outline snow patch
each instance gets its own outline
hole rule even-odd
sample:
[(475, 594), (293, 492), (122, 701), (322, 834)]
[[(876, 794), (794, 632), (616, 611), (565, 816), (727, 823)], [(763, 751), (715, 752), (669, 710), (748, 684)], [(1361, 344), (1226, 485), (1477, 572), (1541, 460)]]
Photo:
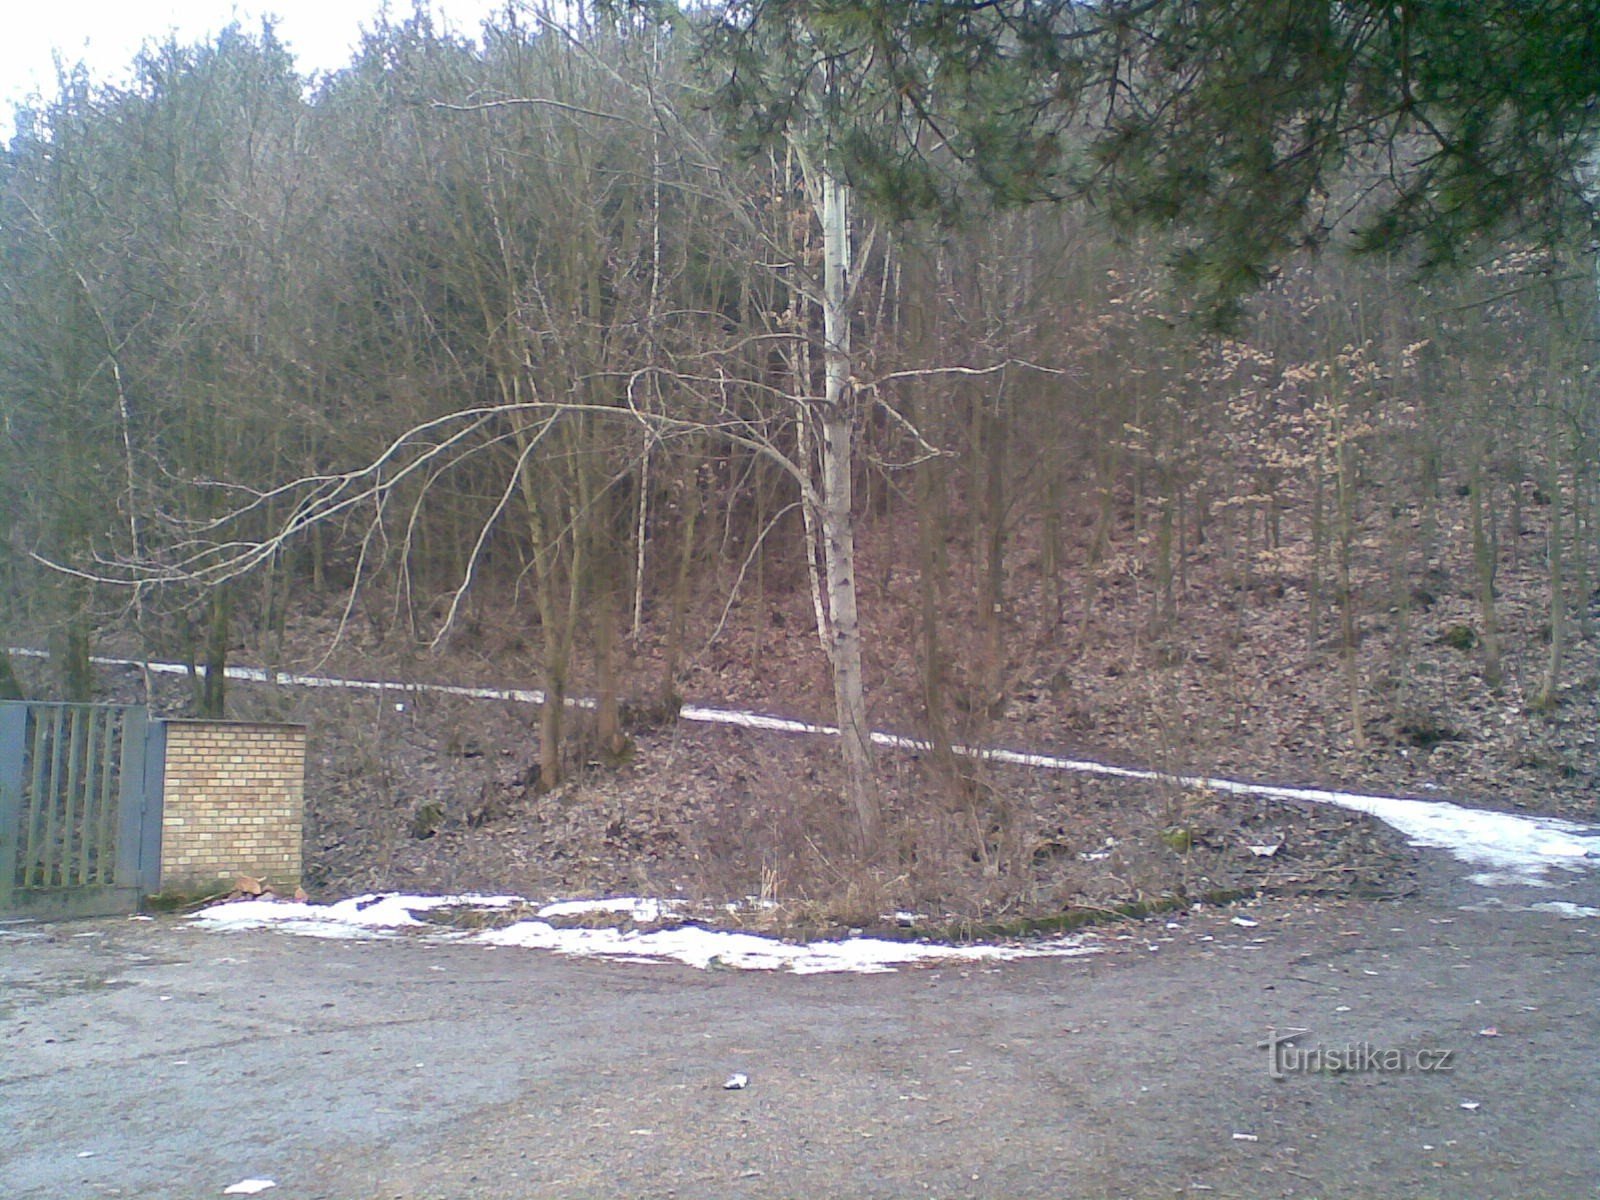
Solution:
[(397, 929), (426, 925), (412, 914), (453, 907), (495, 910), (523, 903), (521, 897), (505, 896), (462, 895), (435, 897), (398, 894), (365, 894), (328, 905), (270, 900), (226, 902), (208, 907), (195, 915), (193, 920), (204, 927), (221, 930), (239, 930), (271, 927), (300, 935), (330, 938), (388, 937)]
[(1510, 871), (1491, 871), (1471, 874), (1467, 877), (1467, 881), (1482, 887), (1519, 886), (1529, 886), (1539, 888), (1551, 888), (1556, 885), (1548, 880), (1526, 872)]
[(601, 899), (583, 899), (552, 902), (539, 909), (536, 916), (547, 921), (555, 918), (603, 915), (620, 915), (640, 924), (648, 924), (661, 921), (680, 913), (686, 905), (680, 901), (630, 897), (616, 897)]
[[(1082, 937), (1066, 937), (1033, 943), (963, 946), (858, 938), (797, 944), (755, 934), (714, 930), (692, 925), (646, 931), (608, 927), (560, 929), (539, 918), (463, 938), (459, 933), (441, 931), (440, 936), (490, 947), (516, 947), (635, 963), (678, 963), (701, 969), (786, 971), (797, 974), (890, 972), (902, 967), (952, 963), (1001, 962), (1027, 958), (1080, 956), (1098, 951)], [(222, 903), (201, 911), (192, 918), (197, 924), (213, 930), (274, 929), (309, 937), (394, 937), (400, 929), (427, 925), (412, 914), (443, 908), (474, 907), (497, 910), (525, 902), (515, 897), (446, 896), (440, 897), (389, 894), (361, 896), (329, 905), (260, 900)], [(681, 902), (631, 898), (554, 902), (539, 910), (543, 918), (604, 912), (648, 923), (682, 910)]]
[(526, 921), (480, 935), (473, 940), (493, 946), (539, 949), (572, 956), (601, 957), (635, 963), (674, 962), (702, 969), (786, 971), (796, 974), (891, 972), (902, 966), (921, 966), (943, 963), (1011, 961), (1024, 958), (1080, 956), (1098, 951), (1079, 938), (1063, 938), (1031, 944), (960, 946), (863, 938), (795, 944), (760, 935), (707, 929), (692, 925), (646, 932), (614, 929), (557, 929), (543, 921)]
[(1564, 901), (1538, 902), (1527, 907), (1529, 911), (1552, 913), (1566, 919), (1600, 918), (1600, 908), (1580, 905)]
[(1294, 789), (1256, 788), (1256, 794), (1330, 804), (1372, 815), (1405, 834), (1413, 845), (1446, 850), (1463, 862), (1491, 869), (1480, 877), (1498, 882), (1535, 883), (1552, 867), (1575, 872), (1600, 866), (1600, 828), (1551, 817), (1529, 816), (1469, 808), (1445, 801), (1429, 801)]
[(1600, 918), (1600, 908), (1576, 904), (1568, 901), (1546, 901), (1523, 905), (1506, 903), (1497, 897), (1491, 897), (1481, 902), (1461, 906), (1463, 911), (1484, 912), (1527, 912), (1548, 913), (1568, 920)]

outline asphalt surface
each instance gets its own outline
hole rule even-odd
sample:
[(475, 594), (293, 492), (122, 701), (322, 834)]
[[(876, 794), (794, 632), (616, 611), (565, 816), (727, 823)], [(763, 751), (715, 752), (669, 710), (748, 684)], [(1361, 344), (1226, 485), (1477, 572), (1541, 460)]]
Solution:
[[(1519, 908), (1551, 900), (1600, 906), (1593, 873), (1559, 890), (1474, 888), (1443, 856), (1428, 856), (1419, 897), (1385, 902), (1285, 902), (1192, 913), (1104, 932), (1097, 956), (856, 976), (791, 976), (568, 960), (536, 952), (417, 940), (323, 941), (271, 932), (205, 933), (176, 918), (0, 926), (0, 1199), (211, 1198), (246, 1178), (274, 1180), (271, 1200), (392, 1200), (584, 1197), (1600, 1197), (1600, 922)], [(1262, 1043), (1296, 1029), (1295, 1044), (1275, 1057)], [(723, 1089), (731, 1072), (747, 1074), (748, 1088)]]

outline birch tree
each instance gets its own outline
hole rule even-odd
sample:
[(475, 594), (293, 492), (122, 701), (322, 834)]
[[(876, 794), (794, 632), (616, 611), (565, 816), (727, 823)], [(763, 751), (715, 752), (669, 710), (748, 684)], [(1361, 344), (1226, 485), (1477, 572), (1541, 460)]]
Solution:
[[(1056, 176), (1060, 120), (1073, 106), (1034, 103), (1041, 94), (1059, 97), (1078, 85), (1083, 64), (1075, 55), (1076, 26), (1066, 5), (907, 4), (817, 4), (780, 0), (736, 0), (722, 8), (704, 32), (704, 59), (723, 78), (717, 98), (734, 131), (750, 146), (784, 144), (800, 159), (821, 232), (820, 274), (811, 293), (823, 316), (823, 395), (811, 404), (820, 435), (814, 493), (804, 497), (817, 513), (825, 572), (826, 632), (848, 795), (864, 847), (875, 851), (883, 827), (863, 679), (854, 532), (855, 445), (861, 412), (852, 344), (861, 268), (877, 236), (874, 218), (958, 213), (963, 191), (976, 183), (986, 199), (1020, 202), (1050, 194)], [(866, 199), (867, 221), (858, 220), (858, 196)]]

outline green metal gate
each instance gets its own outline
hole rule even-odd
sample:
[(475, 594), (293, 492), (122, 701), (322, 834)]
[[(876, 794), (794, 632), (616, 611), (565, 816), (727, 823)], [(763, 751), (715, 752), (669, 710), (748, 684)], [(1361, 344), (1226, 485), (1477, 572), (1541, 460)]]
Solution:
[(160, 828), (164, 727), (141, 706), (0, 702), (0, 914), (58, 918), (134, 912), (142, 895), (159, 887)]

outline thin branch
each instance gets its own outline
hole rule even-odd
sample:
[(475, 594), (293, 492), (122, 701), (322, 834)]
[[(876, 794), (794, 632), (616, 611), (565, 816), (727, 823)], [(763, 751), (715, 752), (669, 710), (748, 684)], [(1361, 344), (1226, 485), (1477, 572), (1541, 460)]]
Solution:
[(724, 628), (732, 607), (736, 600), (748, 570), (756, 555), (761, 549), (767, 537), (786, 514), (800, 506), (801, 502), (795, 501), (786, 505), (773, 516), (754, 541), (743, 562), (730, 590), (717, 625), (706, 641), (703, 653), (714, 645)]
[(529, 459), (555, 424), (560, 413), (549, 416), (522, 449), (498, 501), (490, 514), (482, 523), (463, 571), (460, 583), (453, 593), (450, 604), (442, 624), (430, 642), (430, 648), (436, 648), (452, 627), (462, 599), (473, 581), (479, 561), (491, 530), (508, 506), (517, 489)]
[(500, 99), (457, 104), (435, 99), (427, 102), (431, 109), (458, 112), (473, 112), (512, 107), (546, 107), (586, 116), (613, 121), (639, 128), (639, 123), (622, 115), (600, 111), (546, 97), (509, 97)]

